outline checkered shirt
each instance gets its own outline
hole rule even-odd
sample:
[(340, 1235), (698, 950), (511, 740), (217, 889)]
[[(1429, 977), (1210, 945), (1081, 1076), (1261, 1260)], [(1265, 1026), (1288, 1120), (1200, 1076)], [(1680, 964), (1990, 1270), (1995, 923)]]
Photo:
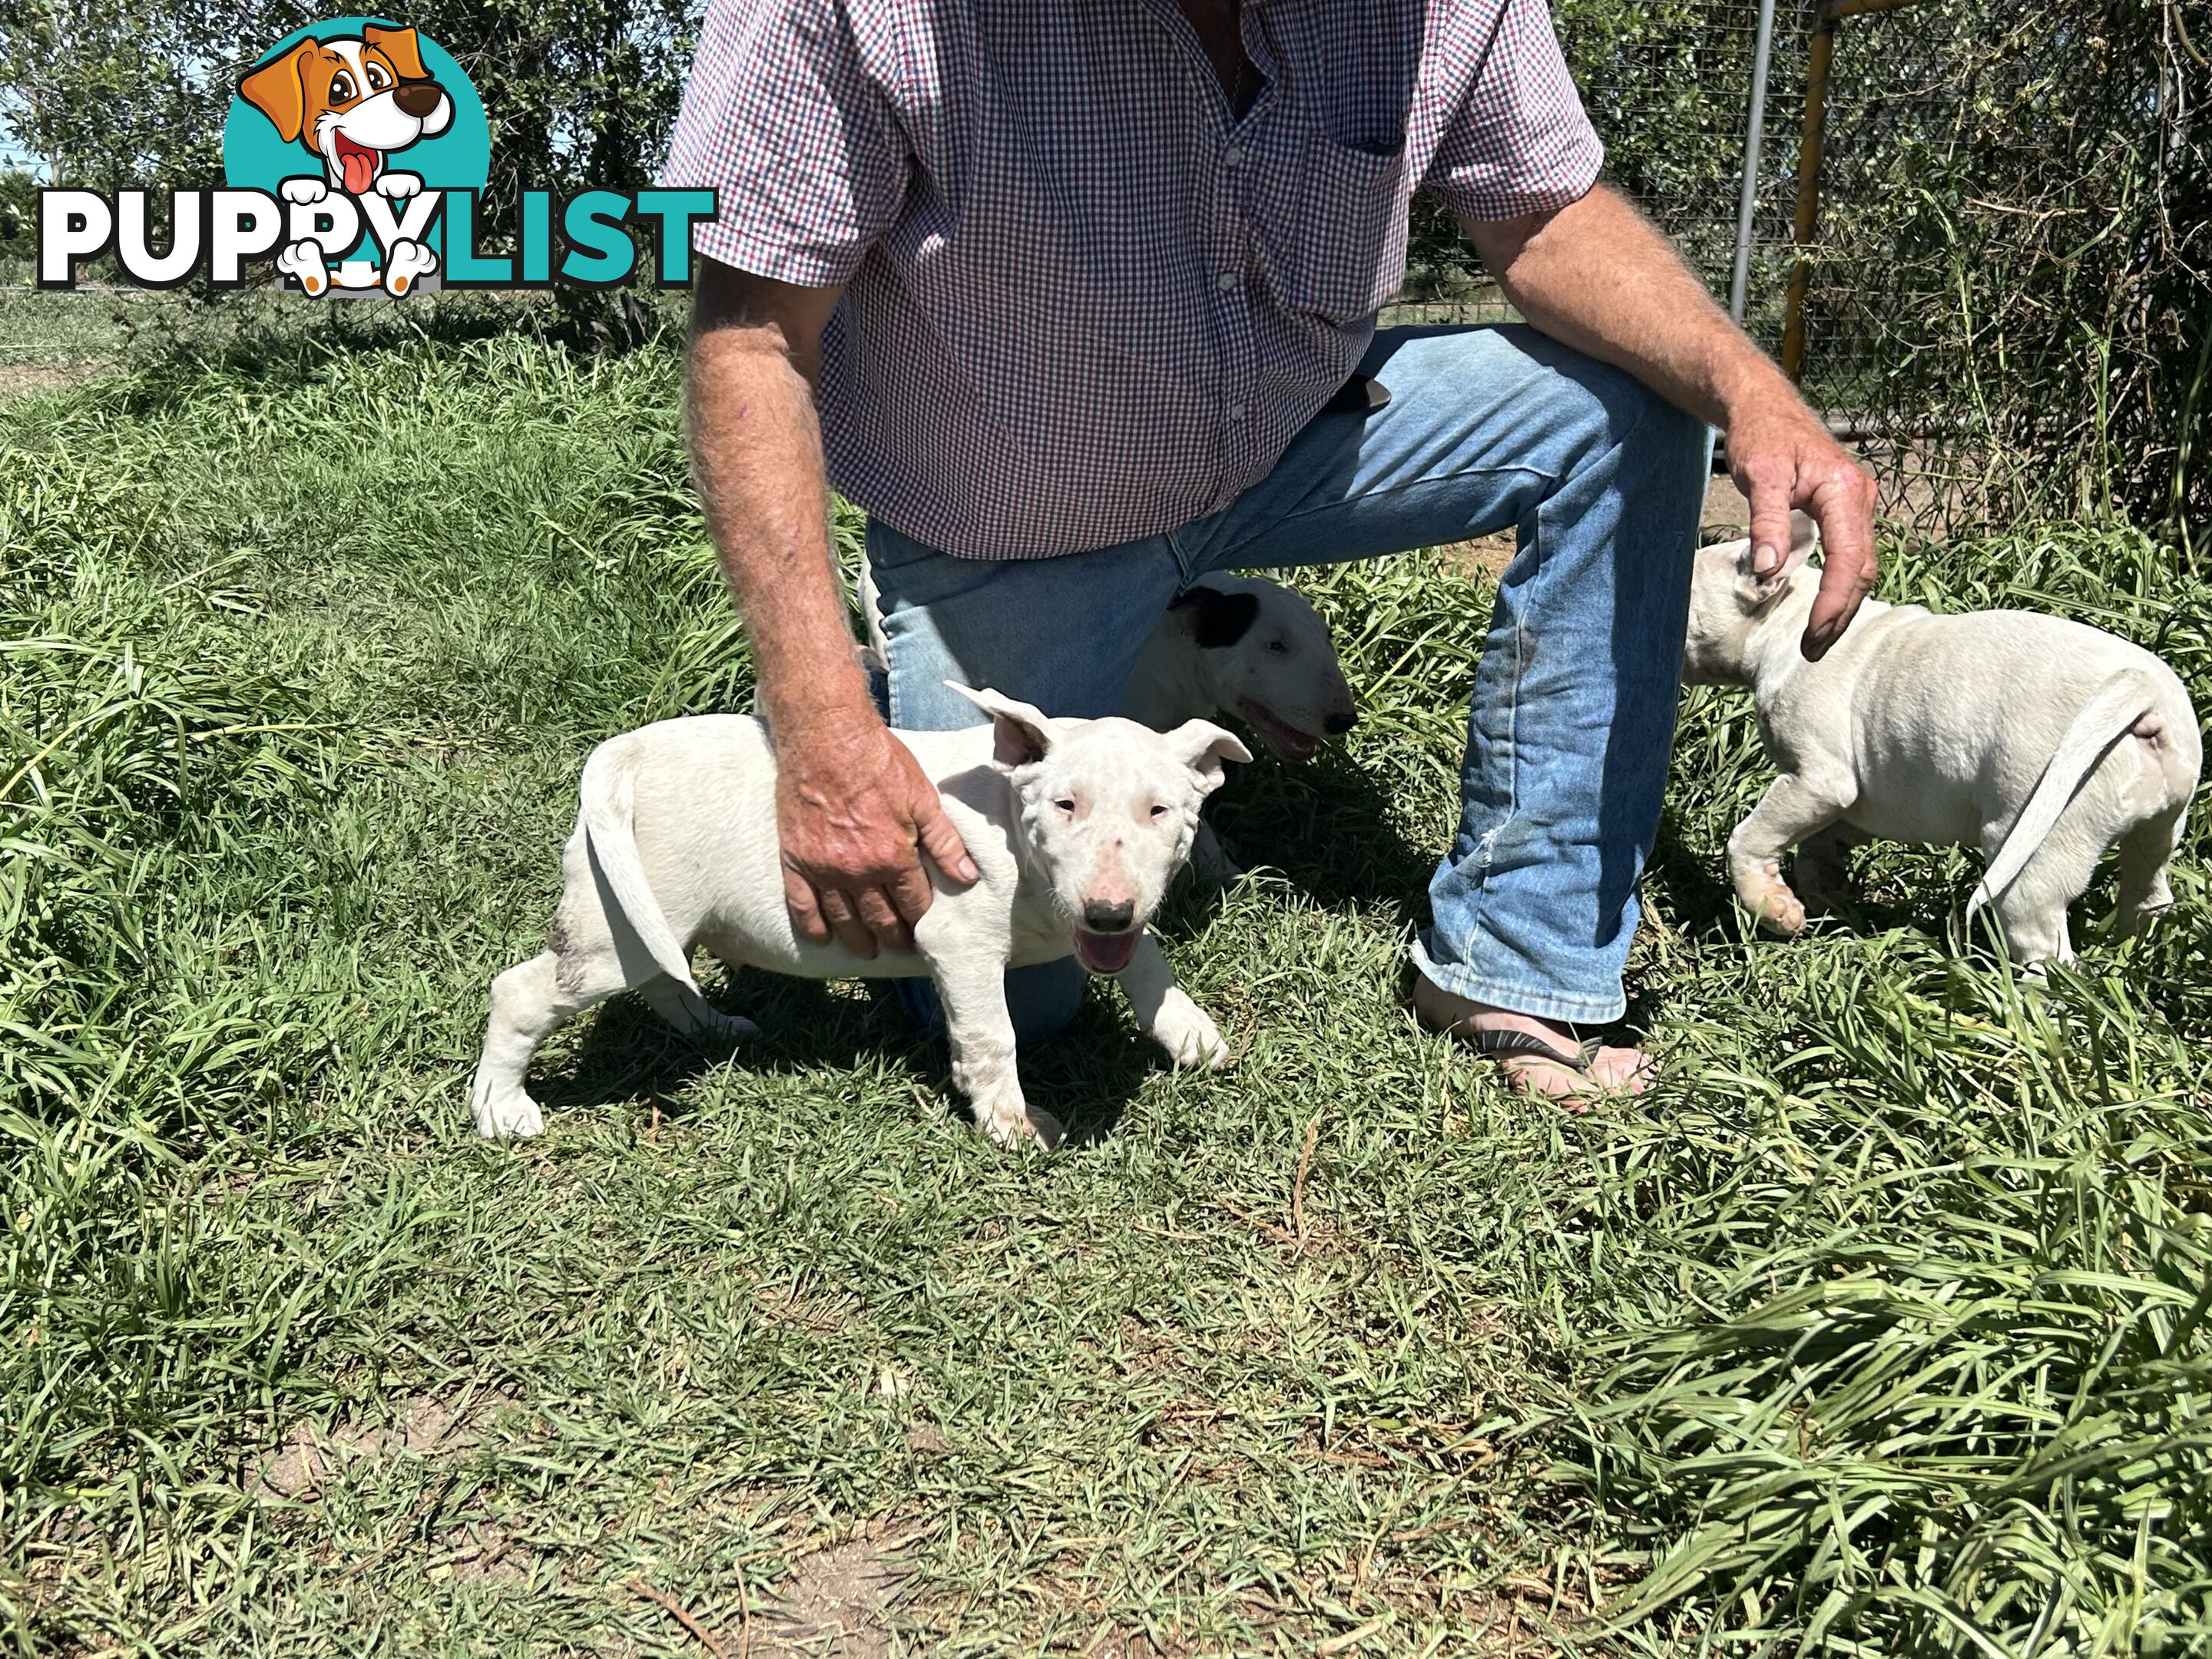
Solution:
[(906, 534), (961, 556), (1042, 557), (1105, 546), (1171, 529), (1219, 508), (1260, 478), (1356, 367), (1404, 272), (1409, 197), (1417, 187), (1464, 219), (1499, 220), (1569, 204), (1589, 189), (1602, 160), (1541, 0), (1243, 0), (1242, 38), (1266, 84), (1240, 120), (1174, 0), (711, 0), (665, 171), (668, 184), (716, 190), (719, 216), (696, 229), (696, 252), (743, 270), (796, 285), (845, 289), (825, 336), (817, 397), (831, 480), (850, 498)]

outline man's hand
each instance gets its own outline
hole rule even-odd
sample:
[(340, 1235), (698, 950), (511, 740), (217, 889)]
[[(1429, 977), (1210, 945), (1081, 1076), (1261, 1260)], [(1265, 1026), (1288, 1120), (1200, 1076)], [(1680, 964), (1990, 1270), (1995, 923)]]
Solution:
[(907, 748), (878, 720), (845, 721), (832, 735), (811, 731), (803, 741), (779, 744), (777, 816), (787, 903), (796, 932), (817, 945), (835, 937), (855, 955), (872, 959), (881, 945), (905, 952), (914, 950), (913, 927), (932, 902), (931, 882), (920, 858), (923, 851), (952, 880), (969, 884), (980, 876), (933, 784)]
[(1776, 365), (1723, 312), (1662, 236), (1616, 192), (1601, 185), (1567, 206), (1501, 222), (1462, 221), (1462, 228), (1516, 307), (1536, 327), (1589, 356), (1625, 368), (1682, 409), (1725, 432), (1730, 468), (1751, 504), (1755, 562), (1761, 572), (1775, 568), (1790, 543), (1789, 511), (1802, 507), (1820, 523), (1826, 552), (1820, 590), (1801, 648), (1815, 660), (1839, 638), (1874, 582), (1877, 569), (1873, 536), (1874, 479), (1834, 440)]
[(1874, 538), (1874, 513), (1878, 491), (1874, 477), (1846, 452), (1794, 391), (1784, 385), (1744, 398), (1729, 411), (1726, 440), (1730, 473), (1749, 501), (1754, 571), (1763, 575), (1778, 568), (1791, 542), (1790, 511), (1802, 507), (1820, 527), (1823, 556), (1820, 587), (1800, 648), (1808, 660), (1818, 660), (1837, 641), (1874, 584), (1878, 568)]

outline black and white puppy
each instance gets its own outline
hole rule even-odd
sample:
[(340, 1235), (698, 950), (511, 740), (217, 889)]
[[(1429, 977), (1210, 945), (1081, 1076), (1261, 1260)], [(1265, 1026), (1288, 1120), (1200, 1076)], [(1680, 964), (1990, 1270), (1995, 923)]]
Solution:
[[(1279, 757), (1302, 761), (1310, 757), (1325, 736), (1343, 734), (1357, 725), (1357, 708), (1326, 623), (1309, 601), (1294, 591), (1263, 579), (1211, 574), (1173, 600), (1142, 651), (1125, 696), (1123, 714), (1156, 730), (1169, 730), (1188, 720), (1234, 713)], [(1191, 863), (1202, 878), (1219, 881), (1239, 872), (1202, 823)]]

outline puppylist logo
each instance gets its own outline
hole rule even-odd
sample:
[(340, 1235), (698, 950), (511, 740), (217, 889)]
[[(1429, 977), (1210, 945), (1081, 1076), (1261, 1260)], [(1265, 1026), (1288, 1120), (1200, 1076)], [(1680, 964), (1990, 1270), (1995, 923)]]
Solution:
[(657, 287), (689, 285), (691, 222), (714, 216), (714, 192), (706, 190), (582, 191), (560, 199), (546, 190), (523, 190), (512, 251), (488, 254), (478, 246), (479, 202), (489, 172), (489, 131), (482, 101), (469, 77), (449, 52), (416, 29), (368, 17), (341, 17), (308, 26), (279, 40), (240, 80), (223, 130), (224, 188), (170, 190), (168, 246), (155, 251), (149, 191), (48, 188), (40, 192), (38, 286), (46, 289), (74, 289), (82, 263), (111, 253), (128, 280), (148, 288), (173, 288), (202, 273), (217, 289), (243, 285), (246, 263), (271, 258), (284, 287), (316, 298), (333, 292), (405, 295), (424, 287), (495, 289), (611, 286), (631, 279), (641, 259), (653, 259)]

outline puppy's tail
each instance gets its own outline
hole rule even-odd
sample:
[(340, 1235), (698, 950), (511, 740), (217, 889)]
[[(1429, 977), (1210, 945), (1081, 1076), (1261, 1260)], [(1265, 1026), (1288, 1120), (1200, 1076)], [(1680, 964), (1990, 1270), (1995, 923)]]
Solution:
[(2160, 702), (2161, 689), (2145, 672), (2132, 668), (2121, 670), (2108, 679), (2069, 726), (2031, 795), (1968, 902), (1967, 915), (2002, 893), (2014, 881), (2040, 848), (2083, 782), (2116, 743)]
[(637, 848), (634, 830), (635, 753), (627, 738), (619, 738), (599, 745), (586, 762), (580, 785), (580, 813), (595, 869), (627, 924), (659, 968), (682, 986), (697, 994), (685, 951), (675, 936), (647, 881)]

